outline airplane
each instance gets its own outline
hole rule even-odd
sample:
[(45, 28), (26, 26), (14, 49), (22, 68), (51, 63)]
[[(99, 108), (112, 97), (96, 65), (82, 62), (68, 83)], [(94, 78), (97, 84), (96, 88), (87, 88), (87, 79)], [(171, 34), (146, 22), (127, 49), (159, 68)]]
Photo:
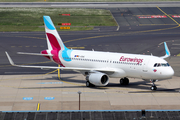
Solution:
[(161, 80), (170, 79), (174, 75), (174, 71), (172, 68), (164, 58), (170, 57), (170, 52), (167, 46), (166, 42), (164, 42), (165, 50), (166, 55), (160, 57), (149, 55), (131, 54), (107, 52), (96, 51), (78, 50), (69, 49), (64, 45), (62, 40), (57, 31), (50, 17), (48, 16), (43, 16), (46, 36), (48, 49), (40, 52), (42, 53), (28, 53), (20, 52), (17, 54), (36, 55), (43, 56), (47, 58), (61, 66), (62, 67), (44, 66), (15, 65), (11, 58), (7, 52), (5, 52), (9, 61), (11, 65), (19, 67), (37, 68), (46, 69), (55, 69), (70, 70), (77, 71), (83, 74), (86, 78), (86, 87), (101, 86), (106, 86), (109, 82), (109, 78), (120, 78), (120, 85), (129, 85), (129, 78), (138, 78), (152, 82), (151, 90), (156, 90), (157, 88), (155, 84), (156, 81)]

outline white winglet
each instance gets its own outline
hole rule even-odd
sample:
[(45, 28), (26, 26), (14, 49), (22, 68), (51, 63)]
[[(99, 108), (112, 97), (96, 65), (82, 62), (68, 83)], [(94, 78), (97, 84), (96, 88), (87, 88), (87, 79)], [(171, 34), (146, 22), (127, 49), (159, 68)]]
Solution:
[(8, 53), (5, 51), (6, 54), (9, 61), (11, 65), (15, 66), (15, 65)]
[(170, 57), (170, 52), (166, 43), (167, 42), (164, 42), (165, 52), (166, 52), (165, 56), (160, 57), (163, 58), (163, 59), (169, 57)]

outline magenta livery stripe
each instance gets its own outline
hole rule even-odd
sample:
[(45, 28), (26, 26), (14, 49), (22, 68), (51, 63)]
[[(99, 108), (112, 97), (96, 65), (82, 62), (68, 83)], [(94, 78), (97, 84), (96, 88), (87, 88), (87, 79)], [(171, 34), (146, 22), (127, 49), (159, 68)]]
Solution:
[(54, 61), (64, 67), (65, 67), (61, 62), (59, 58), (59, 55), (58, 54), (61, 49), (61, 48), (56, 37), (52, 34), (48, 33), (46, 33), (47, 36), (49, 40), (53, 50), (51, 50), (51, 54), (54, 56), (52, 57)]
[[(48, 54), (46, 50), (42, 50), (44, 51), (41, 51), (41, 54)], [(51, 58), (48, 56), (43, 56), (45, 57), (49, 59)]]
[(56, 38), (53, 34), (47, 33), (46, 33), (50, 42), (51, 46), (52, 46), (53, 50), (61, 50), (61, 48)]

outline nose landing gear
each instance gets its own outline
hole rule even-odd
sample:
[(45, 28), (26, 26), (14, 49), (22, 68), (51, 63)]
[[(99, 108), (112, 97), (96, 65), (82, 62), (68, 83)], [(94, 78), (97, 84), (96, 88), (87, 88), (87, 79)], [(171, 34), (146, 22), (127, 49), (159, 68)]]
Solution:
[(152, 81), (152, 86), (149, 88), (153, 91), (154, 90), (157, 90), (157, 88), (154, 82), (158, 81), (156, 80), (150, 80), (151, 83)]

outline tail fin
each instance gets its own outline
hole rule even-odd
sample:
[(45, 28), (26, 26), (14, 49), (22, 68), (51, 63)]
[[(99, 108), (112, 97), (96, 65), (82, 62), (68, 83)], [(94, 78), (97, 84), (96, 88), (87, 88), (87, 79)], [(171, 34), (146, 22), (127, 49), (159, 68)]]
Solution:
[(63, 50), (65, 46), (64, 45), (61, 38), (60, 37), (51, 19), (49, 16), (43, 16), (45, 28), (47, 42), (48, 48), (48, 50), (52, 51), (50, 50)]
[(52, 60), (57, 63), (60, 64), (60, 65), (66, 67), (62, 64), (61, 59), (63, 59), (68, 62), (72, 60), (70, 58), (72, 50), (70, 50), (67, 48), (66, 48), (61, 39), (51, 19), (49, 16), (43, 16), (45, 28), (47, 42), (48, 48), (48, 50), (41, 51), (42, 54), (47, 54), (52, 55), (52, 57), (50, 56), (44, 56), (46, 57), (51, 60)]

